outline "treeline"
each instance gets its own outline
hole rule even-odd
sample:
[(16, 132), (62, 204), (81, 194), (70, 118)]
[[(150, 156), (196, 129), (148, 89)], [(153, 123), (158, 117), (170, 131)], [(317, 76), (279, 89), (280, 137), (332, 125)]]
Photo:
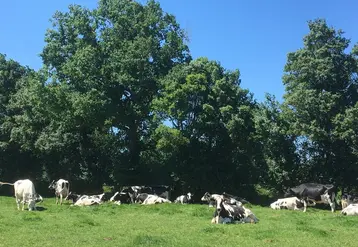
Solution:
[(181, 29), (174, 16), (163, 11), (156, 1), (148, 1), (145, 5), (129, 0), (101, 0), (94, 11), (77, 5), (70, 6), (68, 12), (56, 12), (52, 19), (52, 27), (45, 35), (46, 44), (41, 54), (44, 66), (37, 72), (0, 54), (0, 178), (6, 182), (26, 177), (45, 185), (52, 179), (65, 178), (84, 188), (101, 189), (103, 184), (118, 186), (124, 185), (163, 184), (171, 185), (179, 193), (190, 191), (199, 194), (204, 191), (229, 192), (247, 196), (260, 186), (279, 192), (288, 187), (303, 182), (333, 183), (342, 188), (351, 189), (358, 185), (358, 45), (350, 47), (350, 40), (344, 37), (342, 31), (331, 27), (322, 19), (308, 21), (309, 33), (303, 38), (303, 48), (288, 54), (283, 77), (285, 91), (283, 104), (279, 103), (273, 95), (267, 95), (265, 102), (257, 102), (249, 91), (240, 87), (240, 70), (231, 71), (223, 68), (219, 62), (202, 58), (192, 60), (185, 31)]

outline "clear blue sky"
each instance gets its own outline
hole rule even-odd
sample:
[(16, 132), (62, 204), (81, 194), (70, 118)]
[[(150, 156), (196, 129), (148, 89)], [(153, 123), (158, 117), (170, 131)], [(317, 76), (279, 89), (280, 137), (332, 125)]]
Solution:
[[(242, 87), (249, 89), (260, 102), (266, 92), (276, 95), (277, 99), (281, 100), (284, 90), (281, 78), (286, 60), (287, 53), (299, 49), (302, 45), (302, 38), (308, 32), (307, 21), (316, 18), (325, 18), (330, 25), (345, 31), (345, 36), (351, 39), (353, 43), (358, 42), (358, 12), (358, 0), (303, 0), (299, 1), (279, 0), (220, 0), (159, 0), (164, 11), (174, 14), (183, 28), (187, 30), (190, 40), (189, 46), (193, 57), (205, 56), (210, 59), (219, 61), (225, 68), (232, 69), (238, 68), (241, 73)], [(69, 4), (76, 3), (93, 9), (97, 4), (97, 0), (35, 0), (31, 1), (23, 0), (3, 0), (0, 4), (1, 11), (0, 20), (0, 53), (5, 53), (10, 58), (36, 69), (41, 67), (41, 60), (38, 55), (44, 46), (44, 35), (47, 28), (51, 27), (49, 20), (56, 10), (66, 11)]]

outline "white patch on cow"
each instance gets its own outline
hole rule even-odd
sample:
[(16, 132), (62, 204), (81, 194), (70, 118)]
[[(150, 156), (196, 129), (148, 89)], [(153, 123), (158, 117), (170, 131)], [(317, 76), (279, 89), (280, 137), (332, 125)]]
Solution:
[(297, 203), (297, 201), (304, 203), (296, 197), (289, 197), (287, 198), (283, 198), (279, 199), (276, 201), (270, 204), (270, 207), (275, 210), (279, 210), (285, 208), (285, 209), (294, 210), (302, 210), (302, 208), (298, 208)]

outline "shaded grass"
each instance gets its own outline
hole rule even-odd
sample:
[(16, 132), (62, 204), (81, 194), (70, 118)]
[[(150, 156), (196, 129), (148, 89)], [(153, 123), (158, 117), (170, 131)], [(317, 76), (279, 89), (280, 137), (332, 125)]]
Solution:
[(340, 215), (338, 211), (332, 214), (329, 210), (308, 209), (307, 213), (286, 210), (274, 211), (267, 207), (254, 206), (250, 207), (261, 221), (257, 224), (214, 225), (210, 223), (214, 209), (204, 205), (179, 205), (173, 204), (151, 205), (120, 205), (106, 204), (89, 207), (72, 207), (67, 203), (61, 206), (55, 204), (55, 199), (47, 198), (41, 206), (47, 210), (33, 212), (17, 210), (14, 198), (8, 197), (0, 197), (0, 246), (129, 246), (259, 246), (296, 246), (349, 246), (358, 241), (356, 230), (358, 223), (358, 217), (348, 217)]

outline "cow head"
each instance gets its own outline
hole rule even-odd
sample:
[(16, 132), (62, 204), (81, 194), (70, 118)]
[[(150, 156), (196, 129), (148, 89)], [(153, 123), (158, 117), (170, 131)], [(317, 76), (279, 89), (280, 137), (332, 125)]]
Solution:
[(295, 196), (295, 193), (293, 192), (291, 188), (287, 189), (284, 193), (284, 197), (286, 198), (287, 197)]
[(210, 192), (206, 192), (201, 199), (201, 201), (207, 201), (207, 203), (210, 199), (210, 196), (212, 196), (208, 193)]
[(192, 201), (191, 200), (193, 196), (193, 193), (192, 195), (189, 191), (189, 193), (187, 193), (187, 197), (188, 201)]
[(72, 200), (73, 204), (74, 203), (82, 196), (75, 193), (70, 192), (66, 198), (68, 199), (66, 200)]
[(51, 189), (55, 189), (56, 185), (56, 183), (54, 179), (50, 184), (48, 188)]
[(35, 202), (38, 203), (42, 203), (43, 201), (43, 199), (41, 195), (37, 194), (36, 195)]

